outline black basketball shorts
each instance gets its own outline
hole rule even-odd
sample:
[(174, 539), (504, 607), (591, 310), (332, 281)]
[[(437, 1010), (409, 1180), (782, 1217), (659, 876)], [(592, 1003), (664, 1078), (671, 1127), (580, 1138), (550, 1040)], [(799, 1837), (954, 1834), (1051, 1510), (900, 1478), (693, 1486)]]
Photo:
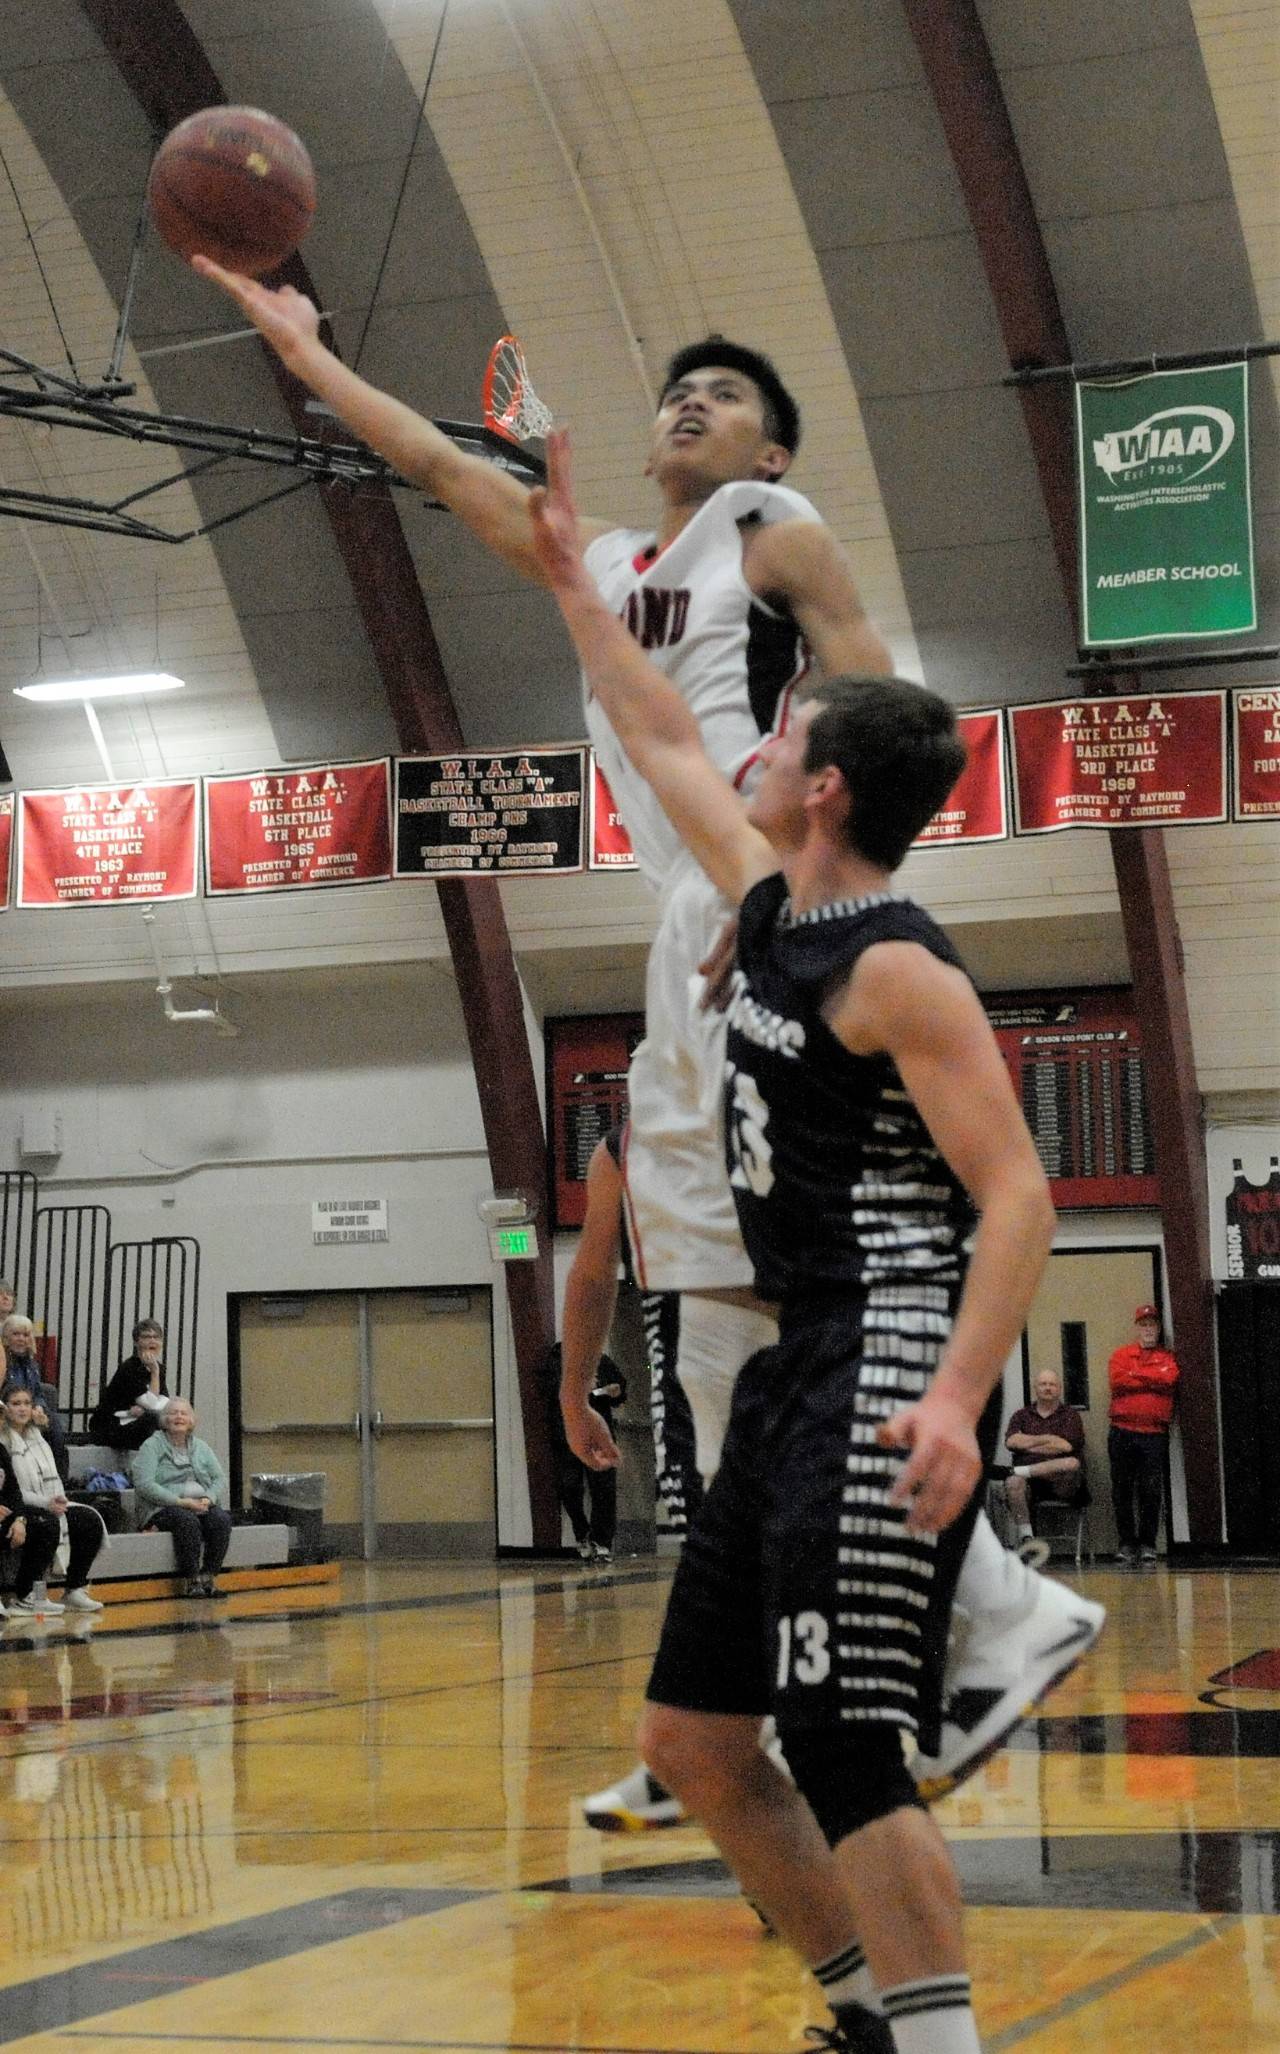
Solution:
[[(721, 1466), (690, 1529), (677, 1570), (647, 1695), (655, 1703), (714, 1713), (759, 1716), (773, 1711), (782, 1725), (842, 1728), (861, 1721), (891, 1722), (929, 1745), (936, 1739), (940, 1684), (955, 1578), (980, 1501), (977, 1490), (965, 1515), (941, 1536), (907, 1533), (906, 1511), (888, 1504), (888, 1493), (907, 1457), (875, 1445), (881, 1421), (923, 1394), (950, 1327), (955, 1290), (942, 1283), (881, 1285), (785, 1323), (781, 1340), (750, 1358), (738, 1380)], [(993, 1440), (999, 1404), (989, 1409), (980, 1440)]]

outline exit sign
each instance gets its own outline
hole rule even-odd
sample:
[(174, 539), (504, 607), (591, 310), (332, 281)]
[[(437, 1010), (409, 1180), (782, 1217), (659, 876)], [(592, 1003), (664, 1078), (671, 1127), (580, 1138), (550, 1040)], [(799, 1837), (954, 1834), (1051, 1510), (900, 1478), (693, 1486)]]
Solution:
[(530, 1224), (515, 1227), (490, 1229), (489, 1236), (491, 1259), (500, 1262), (535, 1259), (539, 1252), (536, 1227)]

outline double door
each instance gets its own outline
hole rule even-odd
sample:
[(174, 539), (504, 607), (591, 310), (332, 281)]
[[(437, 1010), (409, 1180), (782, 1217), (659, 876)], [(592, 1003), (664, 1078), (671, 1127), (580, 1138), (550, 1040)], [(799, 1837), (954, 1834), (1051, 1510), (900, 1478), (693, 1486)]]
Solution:
[(490, 1293), (479, 1287), (463, 1290), (401, 1290), (244, 1296), (237, 1302), (242, 1475), (324, 1472), (326, 1535), (342, 1553), (362, 1556), (492, 1554), (495, 1544), (494, 1406)]

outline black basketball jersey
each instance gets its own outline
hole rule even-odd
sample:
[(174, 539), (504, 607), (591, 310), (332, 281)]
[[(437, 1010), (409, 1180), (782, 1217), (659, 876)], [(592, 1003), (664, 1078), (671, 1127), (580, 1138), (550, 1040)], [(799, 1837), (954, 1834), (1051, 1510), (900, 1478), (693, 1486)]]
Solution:
[(859, 1057), (846, 1050), (821, 1017), (823, 998), (871, 945), (891, 941), (918, 942), (944, 963), (964, 967), (947, 937), (919, 906), (889, 893), (829, 904), (792, 915), (783, 877), (777, 873), (752, 889), (741, 907), (736, 970), (727, 1015), (726, 1146), (731, 1187), (760, 1296), (787, 1302), (810, 1290), (865, 1289), (895, 1281), (960, 1285), (964, 1264), (962, 1245), (975, 1219), (969, 1196), (940, 1153), (887, 1055)]

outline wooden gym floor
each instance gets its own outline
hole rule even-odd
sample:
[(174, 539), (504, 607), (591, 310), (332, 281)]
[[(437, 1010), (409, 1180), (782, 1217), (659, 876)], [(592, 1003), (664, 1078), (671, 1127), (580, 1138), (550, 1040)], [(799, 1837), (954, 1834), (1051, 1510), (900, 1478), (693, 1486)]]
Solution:
[[(580, 1825), (576, 1799), (629, 1766), (631, 1725), (668, 1580), (668, 1564), (638, 1560), (601, 1574), (567, 1566), (445, 1565), (346, 1570), (339, 1585), (237, 1594), (227, 1605), (117, 1605), (89, 1630), (11, 1626), (0, 1641), (0, 1879), (5, 1895), (0, 2043), (64, 2054), (307, 2048), (433, 2050), (433, 2054), (783, 2054), (824, 2012), (804, 1973), (734, 1894), (698, 1830), (601, 1838)], [(1099, 1651), (1021, 1738), (941, 1810), (964, 1880), (979, 2023), (988, 2051), (1276, 2054), (1280, 2040), (1280, 1573), (1165, 1572), (1089, 1572), (1085, 1586), (1112, 1608)]]

